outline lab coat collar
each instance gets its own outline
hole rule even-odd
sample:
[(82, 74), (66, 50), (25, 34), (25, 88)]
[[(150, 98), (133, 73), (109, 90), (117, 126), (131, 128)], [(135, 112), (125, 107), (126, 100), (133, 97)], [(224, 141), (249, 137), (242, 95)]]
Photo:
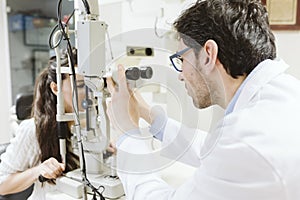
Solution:
[[(275, 77), (284, 72), (289, 67), (282, 59), (270, 60), (269, 59), (260, 63), (250, 74), (245, 80), (245, 83), (237, 99), (233, 109), (232, 114), (236, 111), (243, 108), (248, 104), (251, 99), (259, 90), (262, 87), (270, 81)], [(210, 131), (206, 138), (204, 145), (202, 146), (200, 158), (203, 160), (207, 156), (208, 156), (218, 142), (221, 136), (225, 121), (225, 117), (224, 119), (219, 120), (217, 124)]]
[(239, 97), (236, 102), (235, 107), (234, 105), (233, 111), (237, 110), (244, 107), (259, 90), (259, 89), (272, 80), (272, 79), (286, 71), (289, 66), (281, 59), (277, 58), (279, 59), (272, 60), (268, 59), (258, 64), (256, 68), (251, 72), (249, 76), (249, 80), (246, 79), (247, 81), (242, 90)]

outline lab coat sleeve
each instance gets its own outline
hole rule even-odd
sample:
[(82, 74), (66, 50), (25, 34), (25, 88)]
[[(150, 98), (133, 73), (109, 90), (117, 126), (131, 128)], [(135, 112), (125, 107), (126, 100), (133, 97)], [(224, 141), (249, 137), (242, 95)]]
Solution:
[(179, 161), (192, 166), (196, 167), (200, 167), (200, 150), (203, 144), (207, 134), (208, 133), (197, 129), (193, 129), (189, 128), (178, 122), (172, 119), (168, 119), (167, 123), (166, 123), (163, 135), (161, 155), (174, 160)]
[(154, 119), (150, 127), (149, 131), (154, 137), (155, 138), (161, 141), (163, 140), (163, 136), (165, 128), (168, 118), (166, 114), (162, 108), (158, 106), (153, 106), (151, 110), (151, 114), (150, 114)]
[(184, 186), (177, 189), (174, 189), (161, 179), (159, 174), (155, 168), (149, 167), (153, 161), (157, 162), (148, 157), (152, 151), (150, 147), (146, 141), (142, 141), (138, 139), (131, 137), (126, 137), (118, 147), (117, 160), (118, 171), (118, 175), (122, 181), (126, 197), (127, 200), (138, 200), (143, 199), (147, 200), (158, 199), (162, 200), (171, 199), (185, 199), (187, 192), (191, 191), (193, 184), (190, 182), (185, 183)]

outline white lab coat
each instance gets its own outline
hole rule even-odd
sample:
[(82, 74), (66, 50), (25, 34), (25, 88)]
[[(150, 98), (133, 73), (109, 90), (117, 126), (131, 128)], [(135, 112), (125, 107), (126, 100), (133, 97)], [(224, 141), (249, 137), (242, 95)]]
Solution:
[[(182, 150), (183, 154), (180, 160), (198, 167), (193, 176), (178, 188), (172, 188), (155, 173), (133, 174), (120, 169), (118, 173), (123, 183), (127, 199), (146, 200), (151, 199), (168, 200), (180, 200), (185, 199), (196, 200), (300, 200), (300, 119), (300, 81), (284, 73), (288, 66), (282, 61), (277, 61), (266, 60), (258, 65), (254, 72), (255, 74), (248, 80), (239, 97), (232, 112), (219, 121), (215, 129), (209, 133), (204, 143), (200, 144), (201, 140), (196, 139), (188, 150)], [(174, 139), (174, 134), (193, 135), (197, 132), (187, 129), (179, 131), (179, 124), (172, 120), (168, 120), (164, 134), (163, 143), (168, 146), (173, 145), (172, 149), (177, 146), (180, 152), (180, 139)], [(133, 137), (128, 137), (119, 146), (119, 150), (130, 152), (146, 152), (150, 150), (143, 140), (138, 140)], [(123, 161), (118, 164), (126, 165), (126, 155), (120, 153), (118, 159)], [(134, 164), (139, 165), (144, 160)]]

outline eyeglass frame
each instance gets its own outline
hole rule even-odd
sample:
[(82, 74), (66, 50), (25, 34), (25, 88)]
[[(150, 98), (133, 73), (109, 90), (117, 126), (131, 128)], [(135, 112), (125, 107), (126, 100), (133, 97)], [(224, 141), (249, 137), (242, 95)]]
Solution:
[(181, 59), (180, 58), (181, 56), (189, 50), (192, 48), (190, 47), (188, 47), (184, 49), (178, 52), (177, 52), (174, 54), (170, 56), (169, 57), (170, 60), (172, 64), (176, 71), (181, 72), (182, 72), (182, 70), (177, 68), (175, 64), (174, 63), (173, 59), (176, 58), (177, 58), (181, 60), (182, 61), (183, 61), (181, 57)]

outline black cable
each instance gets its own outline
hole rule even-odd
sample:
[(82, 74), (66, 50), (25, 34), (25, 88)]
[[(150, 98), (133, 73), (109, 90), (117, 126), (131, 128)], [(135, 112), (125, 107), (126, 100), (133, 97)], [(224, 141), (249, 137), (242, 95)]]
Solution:
[(83, 3), (87, 14), (92, 14), (90, 12), (90, 8), (89, 4), (87, 0), (82, 0)]
[(73, 9), (72, 13), (71, 13), (66, 22), (66, 24), (68, 24), (70, 20), (74, 15), (75, 11), (75, 9)]
[[(102, 193), (103, 193), (105, 189), (104, 186), (99, 186), (98, 190), (97, 188), (95, 188), (87, 179), (87, 185), (92, 189), (93, 193), (93, 200), (95, 199), (96, 200), (97, 198), (97, 194), (100, 198), (100, 200), (105, 200), (105, 198), (104, 198)], [(102, 192), (99, 192), (99, 189), (101, 188), (103, 189)]]
[(52, 29), (49, 35), (48, 42), (48, 46), (49, 44), (50, 49), (54, 49), (59, 46), (61, 42), (63, 37), (62, 38), (62, 34), (59, 40), (56, 45), (52, 46), (52, 38), (54, 33), (57, 29), (58, 28), (58, 24), (56, 24)]
[(49, 37), (48, 42), (50, 48), (53, 49), (57, 48), (60, 44), (64, 36), (62, 34), (58, 42), (53, 47), (52, 42), (52, 38), (54, 33), (57, 29), (58, 27), (61, 31), (62, 28), (60, 24), (61, 20), (61, 16), (60, 9), (62, 1), (63, 0), (59, 0), (57, 6), (57, 19), (58, 23), (54, 26), (50, 33)]
[[(62, 40), (64, 36), (62, 34), (60, 37), (59, 41), (53, 46), (52, 42), (52, 38), (54, 33), (58, 28), (59, 27), (59, 23), (57, 23), (52, 29), (49, 35), (48, 44), (51, 49), (55, 49), (56, 48), (60, 45)], [(70, 19), (74, 16), (75, 10), (75, 8), (69, 16), (66, 22), (66, 26), (69, 23)], [(62, 21), (60, 20), (58, 19), (58, 21)], [(62, 26), (61, 24), (60, 26)], [(61, 31), (61, 28), (60, 29)]]

